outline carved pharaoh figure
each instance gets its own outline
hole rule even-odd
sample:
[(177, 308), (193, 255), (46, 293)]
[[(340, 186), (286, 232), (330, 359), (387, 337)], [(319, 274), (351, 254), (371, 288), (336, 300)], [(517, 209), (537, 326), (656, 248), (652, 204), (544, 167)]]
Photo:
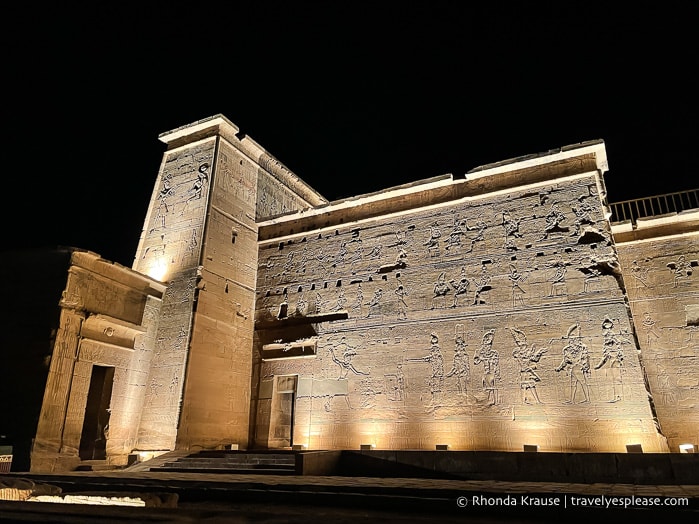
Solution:
[(542, 403), (538, 395), (536, 387), (537, 383), (541, 381), (540, 376), (536, 373), (537, 365), (543, 355), (547, 352), (547, 348), (535, 348), (533, 343), (530, 347), (527, 343), (525, 334), (521, 330), (514, 328), (510, 328), (517, 347), (513, 352), (513, 357), (518, 364), (520, 377), (520, 389), (522, 393), (522, 401), (526, 404), (531, 404), (531, 400), (537, 403)]

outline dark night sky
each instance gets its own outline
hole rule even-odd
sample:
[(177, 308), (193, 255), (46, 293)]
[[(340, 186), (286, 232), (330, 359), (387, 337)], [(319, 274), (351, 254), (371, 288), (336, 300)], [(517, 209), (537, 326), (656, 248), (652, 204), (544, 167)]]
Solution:
[(636, 2), (611, 11), (606, 2), (489, 2), (485, 8), (466, 1), (255, 2), (190, 2), (186, 8), (167, 2), (60, 3), (6, 7), (3, 19), (5, 156), (4, 249), (65, 245), (88, 249), (130, 267), (164, 149), (158, 134), (221, 112), (330, 201), (450, 172), (459, 177), (476, 166), (589, 140), (605, 139), (610, 168), (606, 181), (611, 202), (699, 187), (694, 161), (697, 139), (697, 35), (699, 2)]

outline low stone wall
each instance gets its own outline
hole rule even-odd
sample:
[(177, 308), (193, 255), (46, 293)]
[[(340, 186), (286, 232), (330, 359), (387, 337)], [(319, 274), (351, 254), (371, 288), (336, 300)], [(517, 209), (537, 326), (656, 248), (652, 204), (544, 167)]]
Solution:
[(547, 453), (472, 451), (397, 451), (372, 450), (368, 451), (343, 451), (337, 465), (336, 474), (346, 476), (436, 478), (515, 481), (592, 483), (669, 484), (699, 484), (699, 454), (649, 453)]

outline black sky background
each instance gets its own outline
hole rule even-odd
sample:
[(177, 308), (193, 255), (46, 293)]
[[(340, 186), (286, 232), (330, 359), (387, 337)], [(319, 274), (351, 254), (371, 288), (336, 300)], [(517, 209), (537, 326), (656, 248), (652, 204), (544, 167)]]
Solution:
[(610, 202), (699, 187), (696, 167), (699, 2), (630, 2), (621, 7), (612, 2), (496, 2), (396, 1), (276, 2), (260, 0), (255, 2), (23, 3), (5, 7), (2, 25), (5, 130), (4, 161), (3, 249), (72, 246), (90, 250), (120, 264), (131, 266), (164, 149), (159, 134), (220, 112), (325, 197), (334, 200), (447, 173), (459, 177), (477, 166), (590, 140), (604, 139), (610, 167), (606, 180)]

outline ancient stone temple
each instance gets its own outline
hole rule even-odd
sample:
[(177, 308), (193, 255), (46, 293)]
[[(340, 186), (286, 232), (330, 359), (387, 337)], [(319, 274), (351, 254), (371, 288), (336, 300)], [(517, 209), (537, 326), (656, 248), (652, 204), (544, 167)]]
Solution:
[(124, 268), (83, 250), (72, 252), (32, 454), (33, 471), (59, 471), (98, 457), (118, 466), (134, 455), (177, 449), (257, 448), (359, 449), (363, 444), (385, 449), (432, 449), (522, 451), (523, 446), (538, 446), (539, 451), (620, 452), (639, 444), (645, 452), (678, 452), (678, 445), (699, 443), (699, 274), (699, 210), (612, 223), (603, 177), (608, 170), (604, 142), (593, 141), (475, 168), (463, 176), (446, 175), (330, 203), (224, 117), (218, 115), (160, 135), (166, 147), (132, 268)]

